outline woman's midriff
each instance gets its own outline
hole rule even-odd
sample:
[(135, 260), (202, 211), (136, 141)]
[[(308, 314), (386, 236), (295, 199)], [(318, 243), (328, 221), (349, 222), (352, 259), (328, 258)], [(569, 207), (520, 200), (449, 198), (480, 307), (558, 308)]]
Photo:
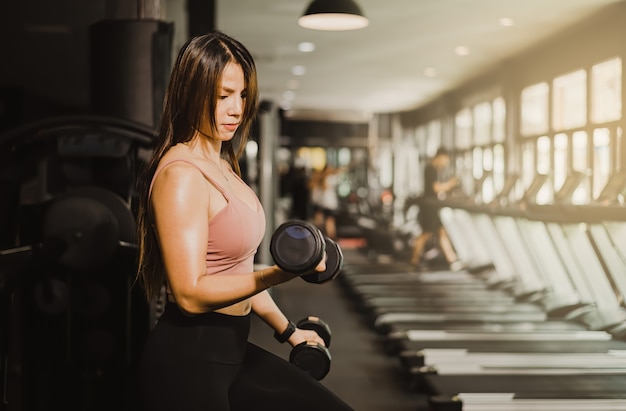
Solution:
[[(250, 299), (246, 299), (228, 306), (213, 310), (214, 312), (234, 316), (243, 316), (248, 315), (251, 311), (251, 304)], [(167, 296), (167, 300), (172, 303), (176, 303), (173, 295), (168, 292)]]
[(249, 299), (244, 300), (229, 306), (214, 310), (214, 311), (219, 313), (224, 314), (235, 316), (244, 316), (250, 313), (251, 309), (251, 303)]

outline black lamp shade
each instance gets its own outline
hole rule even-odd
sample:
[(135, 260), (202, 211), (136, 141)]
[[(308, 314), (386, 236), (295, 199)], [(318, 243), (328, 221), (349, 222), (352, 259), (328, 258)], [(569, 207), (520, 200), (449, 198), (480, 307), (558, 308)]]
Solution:
[(350, 30), (362, 28), (368, 25), (368, 20), (363, 14), (359, 6), (353, 0), (313, 0), (309, 5), (303, 15), (298, 21), (301, 26), (307, 28), (321, 30)]

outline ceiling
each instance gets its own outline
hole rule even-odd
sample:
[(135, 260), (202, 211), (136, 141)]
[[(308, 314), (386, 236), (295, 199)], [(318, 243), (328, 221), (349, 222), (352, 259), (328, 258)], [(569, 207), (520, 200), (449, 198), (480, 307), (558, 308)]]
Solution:
[[(262, 99), (272, 101), (288, 110), (287, 114), (295, 118), (364, 119), (375, 113), (395, 112), (415, 109), (520, 51), (608, 5), (624, 1), (617, 0), (356, 0), (370, 21), (369, 26), (362, 30), (337, 32), (317, 31), (298, 27), (297, 20), (311, 0), (217, 0), (216, 27), (244, 43), (252, 53), (257, 65)], [(313, 42), (316, 50), (306, 53), (298, 51), (298, 43)], [(290, 72), (295, 65), (303, 66), (306, 72), (298, 77)], [(458, 55), (454, 50), (459, 46), (466, 47), (470, 54)], [(510, 19), (513, 25), (505, 26), (499, 22), (503, 18)]]

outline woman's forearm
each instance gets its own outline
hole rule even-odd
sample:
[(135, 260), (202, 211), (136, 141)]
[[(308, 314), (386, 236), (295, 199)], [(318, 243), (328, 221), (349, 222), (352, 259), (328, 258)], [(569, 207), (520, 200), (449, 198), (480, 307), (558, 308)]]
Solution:
[(251, 298), (252, 309), (266, 324), (279, 333), (281, 333), (287, 327), (288, 321), (287, 317), (281, 311), (267, 290), (263, 292), (259, 293)]
[(274, 266), (261, 270), (243, 274), (207, 275), (200, 276), (195, 284), (180, 290), (172, 290), (177, 304), (184, 310), (193, 314), (211, 311), (226, 307), (255, 296), (273, 286), (277, 285), (294, 278), (293, 274), (282, 271)]

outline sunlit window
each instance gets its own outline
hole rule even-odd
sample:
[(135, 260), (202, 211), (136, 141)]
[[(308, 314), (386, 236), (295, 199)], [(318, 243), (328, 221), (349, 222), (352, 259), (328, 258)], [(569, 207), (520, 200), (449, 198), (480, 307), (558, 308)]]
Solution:
[(535, 164), (535, 145), (533, 140), (527, 140), (522, 145), (521, 172), (521, 177), (524, 189), (528, 188), (533, 180), (535, 176), (536, 171)]
[[(588, 173), (589, 166), (588, 159), (588, 134), (584, 131), (578, 131), (573, 133), (572, 140), (573, 155), (572, 158), (572, 168), (577, 171)], [(572, 202), (576, 204), (584, 204), (589, 202), (590, 196), (590, 183), (589, 179), (582, 182), (576, 191), (572, 194)]]
[(485, 102), (476, 105), (473, 109), (474, 131), (473, 136), (475, 145), (483, 145), (488, 144), (491, 140), (492, 118), (492, 108), (490, 102)]
[(624, 150), (624, 146), (622, 134), (622, 128), (618, 126), (617, 131), (615, 150), (616, 155), (615, 166), (615, 170), (623, 170), (625, 165), (623, 156)]
[(482, 166), (485, 171), (490, 172), (486, 177), (483, 175), (484, 180), (481, 189), (482, 189), (481, 194), (482, 198), (486, 201), (490, 201), (494, 196), (493, 177), (491, 173), (493, 170), (493, 152), (491, 148), (485, 148), (482, 153)]
[(426, 153), (427, 135), (426, 131), (426, 127), (423, 125), (418, 127), (415, 131), (415, 136), (416, 146), (417, 146), (420, 153)]
[(506, 176), (505, 163), (505, 159), (504, 146), (501, 144), (496, 144), (493, 148), (493, 178), (494, 192), (499, 193), (503, 188)]
[[(550, 138), (546, 136), (543, 136), (537, 139), (537, 173), (542, 174), (548, 174), (551, 169), (551, 142)], [(551, 201), (553, 192), (551, 184), (544, 184), (541, 190), (538, 192), (536, 200), (538, 204), (546, 204)]]
[(568, 147), (568, 136), (565, 134), (557, 134), (554, 139), (554, 186), (557, 191), (561, 187), (567, 176), (568, 167), (567, 163)]
[(491, 148), (485, 148), (483, 152), (483, 169), (487, 171), (492, 171), (493, 169), (493, 153)]
[(441, 145), (441, 122), (434, 120), (436, 121), (432, 121), (428, 124), (427, 131), (428, 134), (427, 139), (427, 152), (430, 157), (434, 156), (437, 150)]
[[(404, 197), (419, 194), (421, 187), (420, 183), (421, 177), (420, 168), (423, 167), (421, 161), (412, 130), (406, 130), (401, 145), (395, 147), (394, 160), (394, 193), (399, 197)], [(344, 165), (349, 166), (349, 164)]]
[(475, 179), (480, 179), (483, 174), (483, 151), (481, 147), (475, 147), (472, 152), (473, 152), (473, 161), (472, 174)]
[(458, 112), (455, 117), (455, 131), (456, 147), (460, 149), (466, 149), (470, 147), (472, 142), (472, 114), (471, 109), (467, 108)]
[(591, 121), (596, 124), (606, 122), (619, 120), (621, 118), (622, 102), (621, 92), (622, 86), (622, 62), (620, 58), (616, 58), (594, 65), (591, 70)]
[(572, 169), (578, 171), (584, 172), (588, 169), (587, 150), (587, 135), (583, 132), (579, 132), (574, 134), (572, 141)]
[(380, 152), (379, 157), (379, 181), (382, 188), (388, 188), (392, 186), (393, 180), (393, 153), (391, 147), (387, 144), (381, 144), (379, 148)]
[(459, 156), (459, 159), (462, 163), (462, 167), (456, 169), (461, 171), (461, 181), (463, 193), (468, 196), (472, 196), (474, 188), (473, 171), (473, 155), (472, 151), (468, 150), (461, 156)]
[(504, 142), (506, 133), (506, 107), (504, 99), (500, 97), (493, 100), (493, 142)]
[(540, 83), (525, 88), (521, 94), (521, 134), (525, 136), (539, 135), (548, 131), (548, 111), (549, 85), (546, 83)]
[(549, 174), (551, 167), (551, 153), (550, 155), (551, 144), (550, 137), (544, 136), (537, 139), (537, 172), (541, 174)]
[(597, 197), (608, 181), (611, 171), (610, 135), (609, 129), (605, 128), (602, 128), (593, 130), (594, 159), (593, 176), (593, 198)]
[(587, 105), (587, 83), (586, 85), (587, 74), (585, 70), (580, 70), (555, 78), (553, 82), (553, 102), (552, 125), (555, 130), (565, 130), (583, 126), (586, 124)]

